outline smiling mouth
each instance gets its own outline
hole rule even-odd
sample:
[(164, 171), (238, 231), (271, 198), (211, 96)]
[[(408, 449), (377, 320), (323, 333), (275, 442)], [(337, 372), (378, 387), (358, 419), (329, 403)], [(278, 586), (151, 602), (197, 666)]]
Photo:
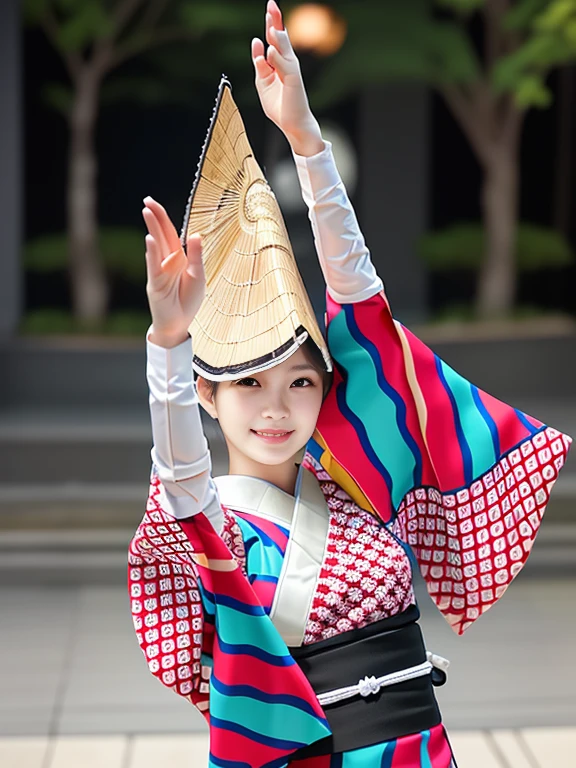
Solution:
[(252, 433), (265, 440), (269, 442), (280, 442), (285, 440), (289, 438), (293, 431), (268, 431), (270, 430), (263, 431), (251, 430)]

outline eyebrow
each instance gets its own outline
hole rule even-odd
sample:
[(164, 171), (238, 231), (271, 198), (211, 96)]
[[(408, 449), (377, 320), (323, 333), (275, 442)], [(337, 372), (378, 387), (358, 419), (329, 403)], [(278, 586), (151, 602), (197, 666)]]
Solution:
[(304, 364), (300, 364), (292, 366), (289, 370), (292, 372), (293, 371), (300, 371), (305, 370), (314, 371), (316, 370), (312, 365), (307, 363), (302, 363)]

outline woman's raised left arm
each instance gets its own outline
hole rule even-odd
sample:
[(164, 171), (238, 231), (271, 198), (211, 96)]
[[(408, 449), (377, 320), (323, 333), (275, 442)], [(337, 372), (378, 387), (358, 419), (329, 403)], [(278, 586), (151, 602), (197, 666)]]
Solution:
[(267, 51), (259, 38), (252, 41), (252, 55), (256, 76), (256, 86), (264, 112), (284, 133), (293, 151), (304, 200), (307, 204), (317, 252), (329, 293), (334, 300), (342, 304), (362, 301), (380, 292), (384, 287), (374, 268), (354, 211), (335, 164), (330, 143), (323, 141), (319, 125), (310, 108), (298, 61), (283, 24), (281, 12), (274, 0), (270, 0), (267, 5), (266, 22), (266, 39), (268, 46)]

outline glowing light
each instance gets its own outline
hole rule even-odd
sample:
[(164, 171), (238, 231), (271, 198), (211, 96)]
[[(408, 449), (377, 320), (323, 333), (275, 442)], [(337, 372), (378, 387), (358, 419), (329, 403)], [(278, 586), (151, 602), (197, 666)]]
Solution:
[(347, 31), (346, 21), (332, 8), (321, 3), (305, 3), (298, 6), (291, 11), (286, 19), (286, 27), (295, 50), (308, 51), (320, 56), (330, 56), (337, 52), (344, 42)]

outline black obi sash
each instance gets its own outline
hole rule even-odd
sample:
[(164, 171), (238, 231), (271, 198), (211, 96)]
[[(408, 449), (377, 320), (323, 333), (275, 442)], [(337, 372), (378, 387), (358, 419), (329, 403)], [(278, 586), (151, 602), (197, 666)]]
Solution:
[[(317, 695), (355, 684), (366, 676), (379, 677), (418, 665), (426, 661), (426, 652), (421, 631), (416, 621), (420, 617), (417, 606), (413, 605), (400, 614), (310, 645), (290, 649), (290, 653), (306, 675)], [(433, 673), (382, 688), (376, 693), (365, 697), (359, 694), (347, 699), (323, 706), (324, 712), (332, 731), (332, 735), (299, 750), (291, 756), (292, 760), (343, 752), (379, 743), (432, 728), (442, 722), (432, 685), (445, 681), (440, 677), (435, 680)]]

